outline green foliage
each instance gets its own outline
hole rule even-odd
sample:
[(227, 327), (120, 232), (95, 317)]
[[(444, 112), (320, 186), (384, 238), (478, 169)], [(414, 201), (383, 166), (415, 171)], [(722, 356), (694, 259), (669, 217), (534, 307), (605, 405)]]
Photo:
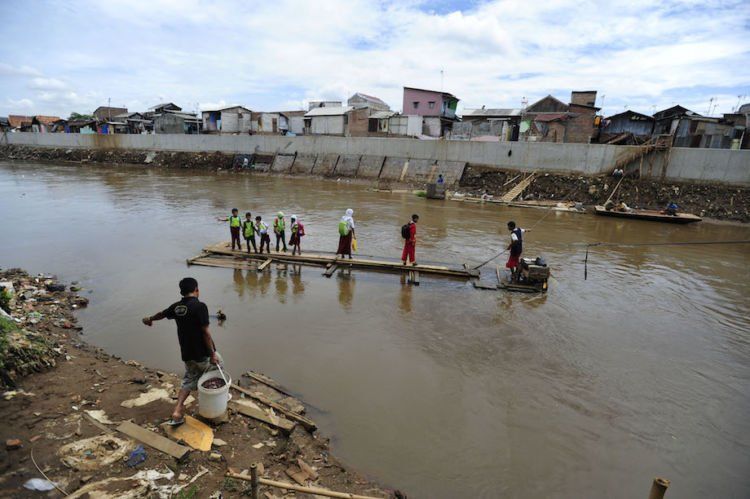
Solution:
[(11, 320), (1, 317), (0, 318), (0, 371), (5, 369), (6, 360), (8, 360), (8, 354), (9, 342), (8, 337), (9, 333), (17, 329), (17, 325)]
[(68, 120), (88, 120), (93, 119), (93, 115), (87, 114), (83, 114), (75, 112), (72, 112), (69, 117)]
[(7, 312), (10, 313), (9, 303), (12, 298), (12, 293), (4, 288), (0, 289), (0, 307)]
[(420, 190), (415, 192), (416, 196), (424, 198), (428, 197), (426, 191), (422, 190)]

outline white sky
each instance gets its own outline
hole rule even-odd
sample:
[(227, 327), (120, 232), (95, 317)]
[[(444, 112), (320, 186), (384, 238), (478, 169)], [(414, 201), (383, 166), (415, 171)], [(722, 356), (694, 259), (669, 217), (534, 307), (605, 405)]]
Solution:
[(440, 89), (443, 69), (442, 88), (460, 97), (459, 111), (466, 107), (519, 107), (524, 96), (530, 103), (550, 93), (567, 102), (572, 90), (599, 90), (598, 103), (610, 115), (628, 108), (647, 113), (679, 103), (699, 113), (707, 113), (710, 99), (714, 98), (713, 114), (731, 111), (739, 101), (750, 102), (750, 1), (569, 1), (565, 0), (461, 2), (451, 0), (384, 2), (360, 0), (276, 0), (271, 2), (180, 0), (31, 1), (7, 0), (0, 2), (2, 45), (0, 49), (0, 114), (46, 114), (66, 117), (73, 111), (87, 113), (108, 102), (137, 112), (162, 101), (173, 101), (187, 110), (239, 103), (255, 110), (300, 110), (309, 99), (345, 99), (356, 91), (379, 96), (400, 111), (403, 85)]

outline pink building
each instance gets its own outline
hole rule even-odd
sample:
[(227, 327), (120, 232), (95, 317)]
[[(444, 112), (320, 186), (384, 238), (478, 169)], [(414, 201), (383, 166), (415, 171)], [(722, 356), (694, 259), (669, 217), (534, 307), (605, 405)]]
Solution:
[(450, 93), (410, 87), (403, 87), (403, 103), (402, 114), (407, 115), (416, 115), (424, 117), (425, 135), (444, 136), (446, 131), (451, 129), (453, 122), (457, 121), (456, 110), (459, 99)]
[(409, 87), (404, 87), (403, 96), (403, 114), (408, 115), (434, 116), (451, 119), (455, 118), (457, 104), (459, 99), (450, 93)]

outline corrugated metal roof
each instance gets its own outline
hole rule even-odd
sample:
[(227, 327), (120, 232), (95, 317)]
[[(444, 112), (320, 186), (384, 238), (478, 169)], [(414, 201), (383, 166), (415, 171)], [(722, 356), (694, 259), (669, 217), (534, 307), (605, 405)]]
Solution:
[(369, 118), (380, 119), (386, 119), (396, 114), (395, 112), (391, 111), (378, 111), (371, 114)]
[(486, 117), (509, 116), (519, 116), (521, 113), (521, 109), (507, 108), (490, 108), (484, 109), (465, 109), (462, 115), (464, 117)]
[(381, 99), (377, 97), (362, 93), (358, 92), (352, 96), (352, 98), (358, 96), (364, 99), (369, 101), (387, 106), (387, 104)]
[(16, 128), (20, 127), (26, 124), (30, 125), (32, 121), (33, 117), (29, 116), (17, 115), (9, 115), (8, 118), (11, 127)]
[(47, 125), (49, 125), (61, 120), (61, 118), (56, 116), (50, 116), (38, 115), (33, 117), (40, 123)]
[(330, 116), (343, 115), (352, 109), (350, 106), (343, 106), (341, 107), (322, 107), (314, 108), (309, 111), (304, 115), (305, 117), (326, 116)]

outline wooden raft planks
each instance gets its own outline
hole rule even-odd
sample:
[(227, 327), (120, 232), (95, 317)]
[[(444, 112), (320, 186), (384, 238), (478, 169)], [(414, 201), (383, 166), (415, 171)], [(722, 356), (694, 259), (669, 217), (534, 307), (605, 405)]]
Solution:
[[(328, 266), (333, 264), (355, 268), (398, 273), (407, 273), (415, 270), (427, 274), (470, 279), (479, 276), (479, 271), (475, 269), (468, 269), (456, 267), (452, 268), (444, 265), (419, 265), (415, 267), (406, 267), (399, 261), (390, 261), (374, 259), (365, 259), (357, 258), (344, 260), (335, 258), (334, 256), (317, 253), (306, 253), (302, 255), (294, 255), (276, 252), (260, 254), (248, 253), (240, 251), (233, 251), (224, 244), (219, 244), (205, 248), (204, 252), (214, 255), (232, 256), (242, 260), (265, 260), (270, 259), (280, 262)], [(192, 264), (210, 264), (206, 257), (197, 257), (192, 260)]]
[(123, 421), (117, 428), (118, 431), (151, 447), (174, 457), (178, 460), (182, 460), (190, 452), (189, 448), (178, 444), (156, 433), (146, 429), (129, 421)]

